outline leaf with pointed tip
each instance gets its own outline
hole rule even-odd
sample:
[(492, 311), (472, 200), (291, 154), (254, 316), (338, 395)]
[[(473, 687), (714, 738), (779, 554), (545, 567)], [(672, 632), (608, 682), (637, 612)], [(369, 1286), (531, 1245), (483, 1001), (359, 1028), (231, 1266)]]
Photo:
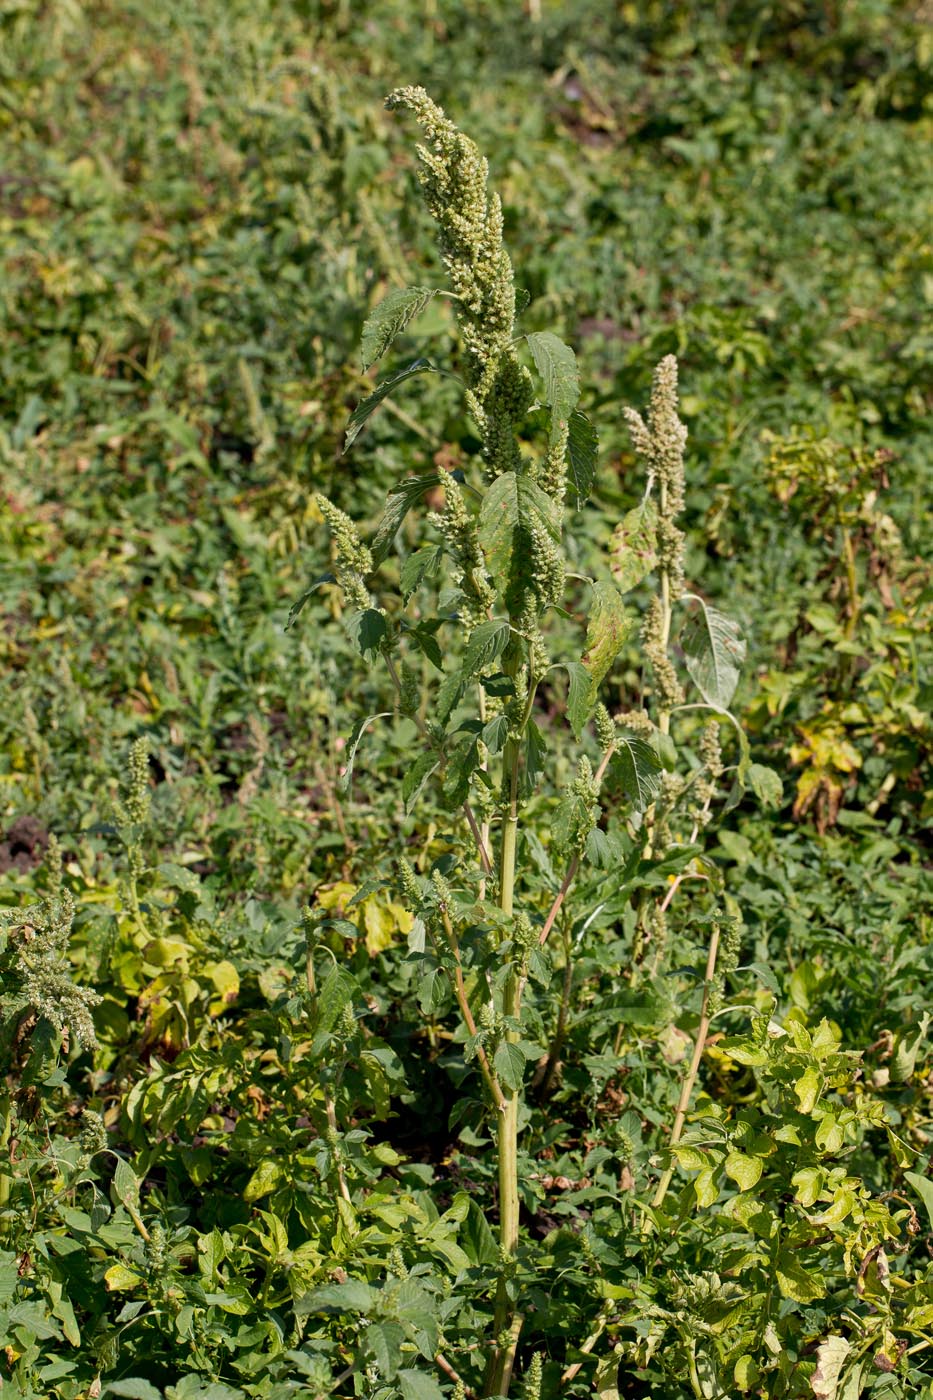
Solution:
[(463, 657), (463, 671), (466, 676), (472, 676), (484, 670), (506, 650), (511, 633), (511, 627), (508, 620), (492, 619), (476, 626), (470, 635)]
[(614, 530), (609, 546), (609, 564), (620, 593), (626, 593), (643, 580), (657, 565), (656, 541), (657, 509), (650, 497), (641, 505), (628, 512)]
[(439, 484), (441, 479), (436, 473), (425, 476), (407, 478), (391, 489), (387, 495), (384, 512), (370, 547), (374, 565), (379, 565), (387, 556), (397, 533), (409, 509), (433, 487)]
[(435, 289), (420, 287), (394, 289), (380, 302), (364, 323), (361, 340), (361, 350), (362, 366), (365, 371), (384, 354), (394, 340), (416, 316), (422, 312), (437, 293)]
[(486, 556), (489, 568), (507, 603), (514, 601), (527, 581), (532, 531), (536, 528), (545, 532), (556, 542), (560, 539), (560, 507), (525, 474), (509, 471), (499, 476), (486, 493), (478, 518), (478, 538)]
[(344, 792), (349, 790), (357, 751), (364, 732), (369, 725), (380, 718), (391, 717), (391, 712), (384, 712), (368, 716), (357, 721), (350, 736), (347, 747), (346, 767), (337, 784), (339, 791)]
[(400, 577), (401, 590), (406, 601), (425, 579), (436, 575), (443, 557), (443, 547), (439, 545), (429, 545), (421, 548), (406, 558), (401, 568)]
[(537, 369), (544, 383), (545, 397), (551, 409), (551, 441), (555, 440), (563, 427), (569, 424), (570, 416), (578, 401), (580, 394), (580, 387), (575, 355), (572, 349), (551, 332), (529, 333), (526, 338)]
[(408, 379), (420, 373), (437, 373), (436, 367), (426, 359), (422, 358), (413, 362), (407, 368), (379, 384), (375, 391), (360, 403), (352, 413), (348, 422), (343, 452), (348, 450), (371, 415), (383, 400), (399, 385)]
[(618, 737), (617, 746), (610, 764), (611, 771), (620, 782), (627, 797), (637, 812), (644, 812), (660, 791), (662, 765), (656, 753), (650, 745), (638, 737), (623, 734)]
[(693, 599), (700, 604), (698, 610), (688, 621), (681, 634), (681, 639), (687, 670), (705, 700), (716, 708), (727, 710), (737, 687), (741, 666), (745, 659), (746, 647), (737, 623), (699, 598)]
[(636, 619), (628, 614), (617, 588), (612, 583), (600, 582), (593, 587), (593, 602), (589, 616), (585, 653), (581, 659), (592, 680), (593, 694), (608, 672), (618, 654), (634, 627)]
[(290, 609), (284, 630), (288, 631), (316, 590), (326, 584), (335, 582), (335, 575), (331, 572), (325, 572), (316, 578), (300, 596)]
[(344, 615), (343, 625), (351, 641), (364, 659), (369, 655), (373, 658), (388, 638), (388, 624), (383, 613), (373, 607)]
[(406, 770), (402, 783), (402, 795), (406, 811), (410, 813), (417, 798), (431, 774), (437, 769), (439, 761), (437, 755), (430, 752), (424, 752)]
[(567, 717), (575, 738), (579, 739), (592, 710), (593, 700), (593, 683), (590, 673), (582, 662), (561, 663), (567, 673), (569, 680), (567, 704)]
[(571, 506), (575, 509), (581, 509), (589, 496), (596, 473), (598, 442), (596, 429), (585, 415), (575, 409), (570, 415), (567, 448), (567, 472)]

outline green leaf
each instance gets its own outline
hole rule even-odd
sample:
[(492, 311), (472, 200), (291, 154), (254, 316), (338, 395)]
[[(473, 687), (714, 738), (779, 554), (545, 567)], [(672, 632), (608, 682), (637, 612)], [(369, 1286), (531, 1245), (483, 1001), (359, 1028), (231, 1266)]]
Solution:
[(383, 515), (369, 547), (376, 567), (387, 557), (395, 537), (409, 509), (429, 491), (442, 480), (435, 472), (426, 476), (406, 478), (388, 492)]
[(484, 727), (481, 734), (482, 741), (488, 750), (490, 755), (496, 755), (502, 750), (509, 736), (509, 720), (503, 713), (492, 718)]
[(162, 1391), (157, 1389), (147, 1379), (132, 1377), (108, 1382), (103, 1393), (105, 1397), (111, 1395), (121, 1397), (125, 1400), (162, 1400)]
[(478, 538), (486, 556), (489, 568), (508, 605), (518, 594), (529, 580), (529, 564), (531, 533), (534, 526), (546, 532), (556, 542), (560, 541), (560, 507), (524, 473), (506, 472), (496, 479), (485, 495), (477, 520)]
[(776, 808), (780, 806), (783, 800), (783, 785), (779, 774), (766, 765), (752, 763), (748, 770), (748, 783), (755, 795), (764, 806), (770, 808)]
[(575, 738), (579, 739), (593, 708), (593, 682), (589, 672), (582, 662), (562, 663), (567, 673), (569, 681), (567, 704), (567, 717)]
[(442, 545), (428, 545), (419, 549), (409, 556), (402, 565), (400, 573), (400, 584), (403, 595), (407, 600), (427, 577), (432, 577), (437, 574), (444, 553)]
[(410, 364), (407, 368), (381, 383), (374, 392), (361, 402), (353, 412), (348, 422), (343, 452), (348, 450), (359, 434), (369, 417), (388, 395), (403, 382), (420, 373), (437, 373), (436, 367), (426, 359), (418, 359)]
[(444, 1395), (436, 1381), (431, 1377), (423, 1373), (410, 1370), (399, 1370), (398, 1375), (398, 1380), (404, 1400), (444, 1400)]
[(892, 1083), (907, 1083), (913, 1075), (920, 1048), (925, 1039), (930, 1021), (930, 1013), (924, 1013), (919, 1021), (913, 1022), (898, 1032), (895, 1039), (892, 1053), (890, 1075)]
[(912, 1171), (906, 1171), (904, 1175), (906, 1180), (921, 1199), (927, 1211), (930, 1220), (931, 1230), (933, 1230), (933, 1180)]
[(351, 1313), (367, 1314), (372, 1310), (374, 1303), (373, 1290), (363, 1281), (350, 1279), (342, 1283), (328, 1284), (318, 1288), (298, 1299), (295, 1304), (295, 1313), (299, 1316), (305, 1316), (318, 1312)]
[(5, 1251), (0, 1251), (0, 1308), (6, 1307), (15, 1294), (18, 1283), (18, 1257), (15, 1252)]
[(680, 637), (688, 672), (707, 703), (722, 710), (727, 710), (737, 687), (741, 666), (745, 659), (746, 647), (737, 623), (700, 599), (694, 598), (700, 608), (688, 621)]
[(572, 349), (551, 332), (529, 333), (526, 338), (537, 370), (543, 381), (546, 400), (551, 409), (551, 440), (555, 441), (564, 425), (569, 425), (570, 416), (578, 401), (580, 394), (580, 387), (575, 355)]
[(410, 812), (418, 796), (423, 789), (427, 780), (438, 767), (439, 760), (436, 754), (426, 752), (419, 755), (413, 764), (407, 768), (402, 781), (402, 795), (405, 805), (406, 813)]
[(368, 726), (380, 718), (391, 718), (391, 712), (380, 712), (382, 713), (367, 716), (357, 721), (349, 738), (346, 751), (346, 763), (344, 771), (338, 780), (337, 787), (342, 792), (349, 791), (352, 777), (356, 754), (363, 735)]
[(715, 1204), (719, 1195), (719, 1188), (716, 1182), (716, 1169), (711, 1167), (701, 1171), (693, 1183), (694, 1192), (698, 1205), (702, 1208), (708, 1208)]
[(363, 658), (374, 658), (388, 638), (388, 628), (386, 619), (383, 613), (372, 607), (363, 610), (347, 614), (343, 617), (343, 624), (350, 640)]
[(822, 1087), (821, 1077), (813, 1067), (806, 1070), (794, 1084), (794, 1089), (802, 1113), (807, 1115), (811, 1114), (819, 1098)]
[(628, 512), (614, 530), (609, 546), (609, 565), (619, 591), (624, 594), (641, 582), (657, 565), (656, 541), (657, 509), (653, 501), (648, 497), (643, 504)]
[(538, 780), (543, 768), (543, 762), (547, 747), (544, 737), (534, 720), (530, 718), (525, 727), (523, 746), (523, 764), (520, 780), (522, 797), (529, 797), (535, 792)]
[(511, 634), (511, 627), (508, 620), (493, 619), (479, 624), (471, 633), (463, 657), (463, 673), (468, 677), (478, 674), (484, 670), (506, 650)]
[(825, 1296), (825, 1286), (819, 1274), (808, 1272), (798, 1257), (788, 1252), (782, 1252), (778, 1258), (775, 1270), (776, 1278), (782, 1296), (798, 1303), (808, 1303)]
[(361, 351), (362, 367), (364, 371), (383, 355), (393, 341), (417, 315), (421, 313), (437, 293), (435, 289), (419, 287), (392, 290), (378, 305), (364, 323), (361, 339)]
[(401, 1347), (405, 1337), (405, 1331), (400, 1323), (392, 1321), (384, 1321), (370, 1324), (364, 1334), (365, 1348), (368, 1355), (372, 1357), (382, 1375), (388, 1379), (395, 1377), (402, 1354)]
[(726, 1174), (735, 1181), (741, 1191), (750, 1190), (759, 1180), (763, 1171), (763, 1161), (759, 1158), (750, 1156), (734, 1149), (727, 1155), (724, 1166)]
[(617, 746), (610, 762), (610, 768), (614, 776), (620, 783), (629, 801), (637, 812), (644, 812), (660, 792), (662, 765), (653, 748), (639, 737), (622, 734), (617, 738)]
[(267, 1158), (262, 1161), (254, 1171), (243, 1191), (243, 1200), (248, 1203), (252, 1203), (272, 1193), (285, 1178), (283, 1163), (275, 1158)]
[(567, 473), (570, 504), (575, 509), (581, 509), (589, 496), (597, 470), (598, 435), (590, 420), (581, 412), (574, 410), (570, 415), (567, 449)]
[(290, 609), (285, 626), (285, 632), (290, 629), (308, 601), (321, 586), (335, 582), (335, 575), (328, 571), (318, 576), (304, 591)]
[(635, 618), (629, 614), (615, 585), (607, 582), (600, 582), (594, 585), (587, 631), (586, 646), (581, 662), (591, 677), (592, 685), (591, 698), (611, 667), (619, 652), (635, 626)]
[(139, 1202), (139, 1181), (135, 1173), (126, 1161), (122, 1158), (117, 1161), (113, 1182), (114, 1191), (117, 1198), (123, 1205), (137, 1209)]
[(498, 1046), (494, 1056), (494, 1069), (499, 1079), (509, 1090), (516, 1092), (521, 1089), (524, 1077), (525, 1057), (518, 1045), (505, 1041)]

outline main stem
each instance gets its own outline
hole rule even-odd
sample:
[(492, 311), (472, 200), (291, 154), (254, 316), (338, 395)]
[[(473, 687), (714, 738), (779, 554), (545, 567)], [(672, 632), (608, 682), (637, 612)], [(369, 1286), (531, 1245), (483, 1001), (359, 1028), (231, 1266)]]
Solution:
[[(498, 1118), (497, 1140), (501, 1261), (502, 1269), (496, 1294), (494, 1318), (495, 1348), (490, 1361), (485, 1390), (487, 1396), (505, 1396), (508, 1392), (521, 1322), (520, 1317), (512, 1316), (507, 1284), (508, 1274), (517, 1250), (519, 1231), (517, 1136), (520, 1095), (517, 1090), (508, 1090)], [(521, 741), (513, 737), (506, 742), (503, 755), (503, 784), (506, 795), (501, 840), (499, 870), (499, 907), (505, 915), (512, 916), (514, 905), (518, 816), (518, 785)], [(504, 996), (503, 1012), (506, 1018), (518, 1019), (521, 986), (513, 968), (509, 974)], [(505, 1039), (516, 1042), (518, 1032), (508, 1028)]]

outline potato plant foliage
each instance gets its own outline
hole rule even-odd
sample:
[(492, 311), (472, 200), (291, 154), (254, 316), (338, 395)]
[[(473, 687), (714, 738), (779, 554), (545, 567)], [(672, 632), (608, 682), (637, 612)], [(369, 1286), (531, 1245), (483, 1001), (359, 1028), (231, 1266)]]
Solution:
[(30, 1400), (581, 1399), (933, 1400), (930, 778), (929, 267), (929, 36), (919, 4), (509, 6), (173, 3), (157, 14), (108, 6), (0, 6), (0, 129), (14, 157), (0, 175), (3, 311), (0, 441), (0, 1393)]

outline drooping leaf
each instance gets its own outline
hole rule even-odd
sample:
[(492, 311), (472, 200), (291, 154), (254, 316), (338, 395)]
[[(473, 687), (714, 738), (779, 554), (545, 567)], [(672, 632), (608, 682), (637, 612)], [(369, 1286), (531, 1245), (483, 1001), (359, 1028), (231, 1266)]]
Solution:
[(662, 765), (657, 755), (650, 745), (636, 736), (621, 734), (617, 740), (617, 746), (610, 762), (610, 771), (620, 784), (636, 812), (644, 812), (660, 791)]
[(387, 557), (396, 534), (410, 508), (441, 480), (437, 473), (424, 476), (407, 478), (391, 489), (387, 495), (383, 516), (369, 547), (374, 561), (377, 566)]
[(496, 755), (502, 750), (509, 735), (509, 719), (503, 714), (499, 714), (488, 721), (484, 727), (481, 735), (482, 741), (491, 755)]
[(589, 615), (585, 650), (581, 660), (591, 679), (592, 684), (590, 703), (595, 696), (595, 691), (610, 669), (619, 652), (635, 626), (635, 618), (629, 614), (615, 585), (607, 582), (598, 582), (593, 589), (593, 599)]
[(317, 590), (323, 585), (335, 582), (335, 575), (328, 571), (318, 576), (302, 593), (290, 609), (285, 626), (285, 632), (290, 629), (306, 604)]
[(437, 293), (435, 289), (420, 287), (394, 289), (380, 302), (364, 323), (361, 338), (361, 351), (362, 367), (364, 371), (383, 355), (393, 341), (417, 315), (421, 313)]
[(844, 1366), (851, 1349), (850, 1342), (838, 1335), (829, 1335), (817, 1348), (817, 1366), (810, 1379), (811, 1386), (815, 1400), (837, 1400), (838, 1392)]
[(706, 702), (722, 710), (728, 710), (739, 680), (741, 666), (745, 659), (746, 647), (737, 623), (701, 599), (694, 599), (700, 606), (684, 627), (681, 636), (687, 670)]
[(575, 355), (572, 349), (551, 332), (529, 333), (526, 338), (537, 369), (544, 383), (545, 397), (550, 407), (552, 424), (551, 433), (552, 441), (556, 438), (564, 424), (568, 424), (570, 416), (578, 401), (580, 394), (580, 387)]
[(521, 1088), (524, 1076), (525, 1056), (519, 1047), (511, 1042), (503, 1041), (496, 1050), (493, 1063), (496, 1074), (502, 1083), (511, 1091), (516, 1092)]
[(556, 543), (560, 536), (560, 509), (525, 473), (505, 472), (495, 481), (486, 494), (478, 518), (478, 536), (492, 574), (508, 605), (527, 582), (532, 528), (544, 530)]
[(569, 679), (567, 706), (567, 717), (575, 737), (579, 739), (593, 707), (593, 682), (590, 673), (582, 662), (563, 663)]
[(139, 1180), (131, 1167), (122, 1157), (117, 1162), (113, 1181), (114, 1191), (119, 1201), (126, 1206), (134, 1208), (138, 1207), (139, 1201)]
[(641, 582), (657, 565), (656, 541), (657, 509), (653, 501), (649, 497), (643, 504), (628, 512), (614, 530), (609, 546), (609, 565), (619, 591), (624, 594)]
[(933, 1230), (933, 1180), (911, 1171), (905, 1171), (905, 1179), (921, 1199), (927, 1211), (930, 1221), (931, 1230)]
[(343, 619), (343, 624), (349, 638), (364, 659), (375, 657), (388, 636), (388, 626), (385, 615), (375, 607), (346, 614)]
[(783, 786), (779, 774), (773, 769), (765, 765), (751, 763), (748, 770), (748, 783), (754, 793), (765, 807), (774, 808), (779, 807), (783, 799)]
[(338, 789), (342, 792), (348, 791), (351, 783), (356, 754), (363, 735), (368, 726), (380, 718), (391, 718), (391, 712), (381, 712), (381, 713), (364, 717), (357, 721), (352, 731), (347, 745), (346, 755), (346, 764), (343, 772), (338, 780)]
[(421, 358), (411, 363), (407, 368), (382, 382), (375, 391), (360, 403), (352, 413), (348, 422), (343, 451), (347, 451), (356, 439), (369, 417), (388, 395), (403, 382), (420, 373), (437, 373), (436, 367), (429, 360)]
[(588, 418), (577, 409), (570, 414), (567, 448), (567, 474), (570, 504), (575, 509), (580, 510), (588, 498), (596, 475), (598, 444), (598, 436), (595, 428)]
[(419, 755), (407, 769), (402, 780), (402, 796), (405, 804), (406, 812), (410, 812), (418, 796), (423, 789), (427, 780), (438, 767), (439, 760), (436, 754), (430, 752), (426, 752)]

